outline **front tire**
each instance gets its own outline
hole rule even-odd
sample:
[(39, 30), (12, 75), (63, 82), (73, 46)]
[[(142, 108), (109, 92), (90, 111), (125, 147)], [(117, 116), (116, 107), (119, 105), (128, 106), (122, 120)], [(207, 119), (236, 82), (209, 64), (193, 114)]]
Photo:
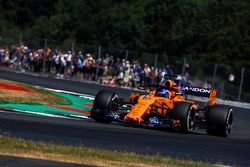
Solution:
[(225, 106), (218, 106), (214, 105), (209, 108), (206, 114), (207, 128), (207, 134), (217, 136), (226, 137), (231, 133), (233, 121), (233, 111), (232, 109)]
[(194, 117), (194, 110), (192, 108), (192, 104), (187, 102), (176, 102), (174, 105), (174, 110), (173, 108), (174, 115), (174, 119), (176, 120), (180, 120), (181, 124), (180, 127), (183, 132), (192, 132), (194, 129), (195, 120)]
[(119, 98), (117, 94), (115, 92), (103, 90), (100, 90), (97, 94), (95, 98), (93, 107), (91, 111), (90, 117), (96, 121), (96, 122), (107, 123), (111, 123), (112, 121), (112, 117), (110, 116), (112, 111), (117, 111), (118, 109)]

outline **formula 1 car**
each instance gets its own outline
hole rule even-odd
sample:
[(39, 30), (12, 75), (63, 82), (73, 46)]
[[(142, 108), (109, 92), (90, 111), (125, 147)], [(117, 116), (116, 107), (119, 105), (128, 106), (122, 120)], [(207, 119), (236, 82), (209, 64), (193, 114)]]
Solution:
[[(233, 110), (226, 106), (216, 105), (215, 102), (217, 90), (197, 87), (185, 86), (181, 84), (180, 80), (177, 80), (177, 76), (172, 76), (166, 75), (160, 85), (151, 85), (147, 87), (139, 87), (139, 89), (145, 90), (145, 94), (131, 93), (129, 102), (122, 102), (116, 93), (111, 91), (101, 90), (96, 95), (90, 117), (98, 122), (105, 123), (111, 123), (112, 121), (123, 122), (135, 125), (143, 125), (153, 127), (160, 127), (174, 129), (178, 129), (184, 132), (194, 132), (199, 129), (206, 129), (207, 134), (211, 135), (227, 137), (231, 132), (233, 120)], [(187, 95), (209, 97), (203, 107), (200, 107), (195, 101), (187, 99)]]

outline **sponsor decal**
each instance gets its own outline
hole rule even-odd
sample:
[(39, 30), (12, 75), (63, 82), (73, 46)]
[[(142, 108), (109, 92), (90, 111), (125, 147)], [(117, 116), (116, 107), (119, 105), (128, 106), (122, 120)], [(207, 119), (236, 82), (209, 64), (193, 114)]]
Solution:
[(191, 92), (189, 91), (193, 92), (202, 93), (210, 94), (211, 90), (212, 89), (203, 88), (195, 87), (187, 86), (183, 86), (182, 89), (182, 91), (187, 92)]

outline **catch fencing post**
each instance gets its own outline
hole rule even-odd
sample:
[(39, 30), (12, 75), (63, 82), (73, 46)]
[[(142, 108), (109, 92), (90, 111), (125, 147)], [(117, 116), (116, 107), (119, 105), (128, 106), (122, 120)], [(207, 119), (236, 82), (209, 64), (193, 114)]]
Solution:
[[(155, 56), (154, 67), (155, 72), (157, 67), (158, 61), (158, 54), (156, 52)], [(155, 83), (155, 81), (156, 75), (155, 77), (156, 71), (154, 74), (153, 83)]]
[(43, 73), (45, 73), (45, 67), (47, 52), (47, 39), (45, 39), (44, 44), (44, 48), (43, 57), (44, 55), (43, 60)]
[(238, 97), (238, 101), (240, 101), (242, 92), (243, 83), (245, 70), (245, 67), (242, 67), (241, 72), (241, 78), (239, 92)]
[(21, 50), (22, 40), (22, 34), (19, 34), (19, 42), (18, 40), (19, 44), (18, 51), (17, 64), (14, 68), (15, 72), (17, 70), (19, 70), (19, 65), (21, 57), (20, 58), (21, 54)]
[(184, 57), (182, 71), (182, 75), (183, 77), (185, 72), (186, 66), (186, 61), (187, 63), (186, 57)]
[(72, 42), (71, 49), (72, 55), (74, 52), (75, 42)]
[(126, 50), (125, 55), (125, 59), (127, 63), (128, 57), (128, 50)]
[(100, 62), (102, 48), (100, 45), (98, 48), (98, 57), (96, 63), (97, 61), (96, 68), (95, 81), (99, 80), (98, 79), (99, 67), (100, 63), (99, 60)]
[(215, 86), (215, 81), (216, 77), (217, 73), (216, 75), (217, 71), (218, 64), (216, 63), (214, 67), (213, 76), (212, 84), (212, 88), (216, 87)]
[(168, 56), (166, 52), (165, 51), (163, 55), (164, 59), (164, 63), (165, 63), (165, 61), (168, 66), (169, 64)]
[(74, 69), (72, 69), (76, 67), (74, 67), (72, 68), (73, 63), (73, 59), (75, 55), (75, 42), (72, 42), (71, 49), (71, 57), (69, 69), (69, 75), (71, 76)]
[(158, 54), (155, 54), (154, 69), (155, 68), (156, 69), (158, 61)]
[(23, 44), (22, 43), (22, 34), (19, 34), (19, 45)]

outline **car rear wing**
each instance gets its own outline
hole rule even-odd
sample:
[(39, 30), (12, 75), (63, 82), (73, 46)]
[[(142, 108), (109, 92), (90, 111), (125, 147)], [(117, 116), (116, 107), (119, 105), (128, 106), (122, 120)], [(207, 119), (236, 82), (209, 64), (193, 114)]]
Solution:
[(205, 88), (199, 87), (186, 86), (182, 86), (181, 89), (185, 94), (189, 95), (200, 96), (205, 97), (209, 97), (212, 89)]
[(217, 91), (214, 89), (205, 88), (199, 87), (194, 87), (185, 85), (181, 87), (182, 92), (187, 95), (191, 95), (205, 97), (209, 98), (207, 102), (206, 101), (206, 105), (210, 105), (208, 106), (214, 105), (216, 97)]

